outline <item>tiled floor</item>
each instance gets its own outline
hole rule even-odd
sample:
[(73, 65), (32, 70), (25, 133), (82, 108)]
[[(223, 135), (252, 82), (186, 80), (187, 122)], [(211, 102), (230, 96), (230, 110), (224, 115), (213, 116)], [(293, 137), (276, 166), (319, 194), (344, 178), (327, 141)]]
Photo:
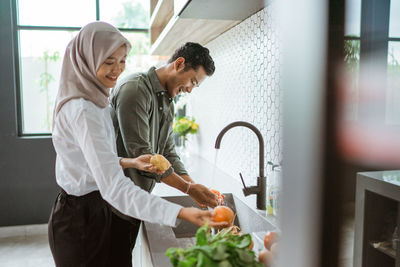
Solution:
[(40, 235), (14, 236), (0, 238), (0, 266), (5, 267), (55, 267), (54, 262), (50, 250), (48, 243), (47, 236), (42, 234)]
[(347, 218), (343, 226), (342, 233), (342, 238), (343, 242), (341, 250), (341, 254), (339, 257), (339, 267), (353, 267), (353, 257), (354, 235), (354, 219), (352, 218)]
[[(0, 227), (0, 267), (53, 267), (55, 266), (48, 243), (47, 228), (46, 223), (41, 225), (16, 226), (10, 227)], [(135, 248), (133, 252), (132, 263), (134, 267), (147, 267), (147, 262), (151, 261), (150, 258), (149, 252), (144, 249)], [(139, 229), (139, 235), (137, 240), (137, 244), (141, 244), (141, 241), (143, 233)], [(142, 248), (144, 246), (138, 246)]]

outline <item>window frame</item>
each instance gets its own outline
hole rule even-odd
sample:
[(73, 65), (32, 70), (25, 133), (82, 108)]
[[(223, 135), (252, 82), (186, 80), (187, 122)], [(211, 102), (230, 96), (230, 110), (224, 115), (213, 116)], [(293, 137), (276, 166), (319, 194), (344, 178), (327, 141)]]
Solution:
[[(360, 36), (346, 35), (344, 36), (344, 40), (360, 40), (360, 67), (367, 56), (373, 55), (381, 60), (387, 60), (388, 52), (387, 50), (389, 41), (400, 41), (400, 38), (394, 37), (389, 37), (390, 9), (390, 0), (361, 0), (360, 32)], [(377, 55), (375, 51), (382, 47), (386, 47), (384, 53)], [(373, 33), (379, 33), (379, 35)]]
[[(371, 59), (382, 67), (381, 69), (387, 76), (387, 62), (389, 53), (388, 49), (390, 41), (400, 42), (400, 37), (389, 37), (390, 13), (391, 6), (390, 4), (390, 0), (361, 0), (360, 32), (360, 36), (348, 35), (344, 35), (344, 41), (356, 40), (360, 42), (359, 63), (359, 71), (361, 71), (365, 68), (368, 68), (368, 64)], [(386, 86), (384, 86), (384, 87), (386, 91)], [(385, 117), (385, 114), (381, 115)]]
[[(21, 72), (20, 44), (19, 35), (19, 31), (24, 30), (31, 30), (54, 31), (78, 31), (83, 27), (55, 26), (44, 26), (22, 25), (18, 24), (18, 0), (12, 0), (12, 14), (13, 12), (12, 21), (12, 29), (14, 52), (14, 56), (13, 54), (15, 64), (14, 75), (15, 79), (16, 113), (17, 127), (16, 131), (18, 137), (34, 138), (37, 137), (51, 137), (53, 133), (24, 133), (23, 128), (23, 108)], [(121, 32), (138, 33), (145, 33), (149, 34), (149, 28), (118, 28)], [(96, 2), (95, 12), (96, 12), (96, 21), (100, 21), (100, 0), (91, 0)]]

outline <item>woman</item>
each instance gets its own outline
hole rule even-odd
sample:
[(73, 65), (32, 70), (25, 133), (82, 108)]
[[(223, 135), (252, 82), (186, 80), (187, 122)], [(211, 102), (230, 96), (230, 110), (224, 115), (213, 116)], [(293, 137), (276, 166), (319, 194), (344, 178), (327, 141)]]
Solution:
[(133, 159), (117, 157), (114, 139), (113, 127), (108, 108), (109, 88), (114, 87), (118, 77), (125, 68), (125, 59), (131, 47), (127, 39), (114, 27), (104, 22), (94, 22), (85, 26), (67, 46), (62, 67), (60, 85), (55, 105), (53, 128), (53, 143), (57, 153), (56, 166), (56, 179), (61, 189), (53, 208), (49, 223), (49, 242), (56, 266), (116, 266), (110, 251), (111, 238), (110, 229), (112, 223), (111, 206), (126, 215), (150, 222), (175, 226), (177, 218), (182, 218), (200, 226), (210, 220), (211, 226), (222, 226), (211, 221), (212, 213), (194, 208), (185, 208), (149, 194), (133, 184), (123, 173), (123, 168), (134, 168), (153, 172), (157, 171), (149, 162), (150, 155), (144, 155)]

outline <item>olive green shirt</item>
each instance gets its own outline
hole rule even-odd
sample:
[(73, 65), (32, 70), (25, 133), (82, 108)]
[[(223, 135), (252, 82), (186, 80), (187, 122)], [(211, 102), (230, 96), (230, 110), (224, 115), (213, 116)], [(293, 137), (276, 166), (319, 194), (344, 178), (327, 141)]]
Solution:
[(180, 175), (187, 174), (183, 164), (176, 152), (173, 137), (173, 130), (172, 126), (174, 114), (174, 107), (172, 101), (167, 92), (162, 86), (158, 78), (154, 66), (148, 72), (131, 74), (120, 81), (116, 87), (111, 91), (111, 113), (116, 135), (117, 152), (120, 157), (132, 158), (145, 154), (160, 154), (167, 158), (172, 165), (164, 174), (160, 175), (146, 172), (131, 168), (125, 170), (125, 174), (137, 185), (143, 189), (150, 192), (154, 188), (155, 183), (168, 176), (174, 171)]

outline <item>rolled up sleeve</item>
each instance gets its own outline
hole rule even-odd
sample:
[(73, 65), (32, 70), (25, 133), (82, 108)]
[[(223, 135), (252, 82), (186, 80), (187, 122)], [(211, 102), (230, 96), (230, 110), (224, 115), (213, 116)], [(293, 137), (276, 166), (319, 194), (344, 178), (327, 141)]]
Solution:
[(172, 126), (171, 126), (168, 133), (168, 136), (164, 152), (164, 155), (171, 164), (175, 172), (180, 175), (188, 175), (188, 173), (176, 152), (174, 139), (173, 130)]

